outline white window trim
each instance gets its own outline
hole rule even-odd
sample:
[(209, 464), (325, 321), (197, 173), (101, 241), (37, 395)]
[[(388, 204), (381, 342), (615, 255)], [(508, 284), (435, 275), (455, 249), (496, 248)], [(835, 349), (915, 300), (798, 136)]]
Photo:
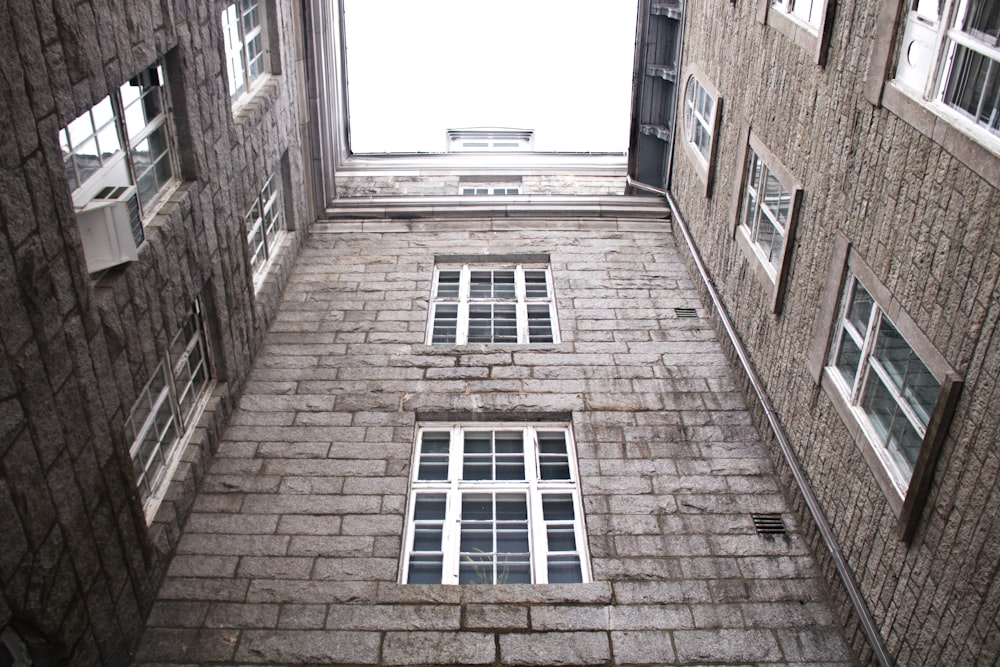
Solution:
[[(444, 424), (424, 423), (418, 424), (411, 464), (411, 481), (409, 490), (403, 553), (400, 565), (400, 582), (406, 584), (410, 560), (413, 550), (415, 523), (414, 516), (416, 494), (443, 494), (447, 497), (442, 539), (442, 584), (455, 585), (459, 584), (459, 545), (461, 525), (461, 500), (463, 493), (506, 493), (527, 494), (530, 561), (533, 585), (549, 583), (547, 570), (549, 553), (547, 546), (546, 526), (542, 513), (542, 499), (547, 493), (572, 496), (574, 515), (573, 521), (576, 552), (557, 552), (579, 556), (582, 583), (589, 583), (592, 579), (575, 444), (569, 426), (561, 423), (484, 423)], [(523, 432), (525, 481), (462, 480), (463, 448), (463, 434), (471, 431), (519, 431)], [(570, 473), (570, 480), (540, 480), (537, 431), (559, 431), (565, 435)], [(449, 432), (448, 479), (439, 481), (418, 481), (422, 435), (426, 432)]]
[[(692, 63), (685, 68), (685, 88), (682, 100), (682, 114), (685, 140), (681, 142), (682, 147), (697, 175), (704, 185), (704, 193), (706, 197), (711, 196), (714, 179), (718, 138), (721, 127), (723, 99), (717, 88), (713, 85), (696, 64)], [(703, 155), (692, 139), (692, 129), (689, 125), (688, 91), (692, 85), (698, 85), (713, 101), (713, 111), (711, 119), (704, 119), (699, 113), (697, 117), (709, 133), (709, 141), (708, 156)]]
[[(753, 265), (756, 276), (769, 295), (771, 313), (780, 314), (790, 265), (790, 253), (793, 246), (798, 217), (802, 208), (803, 188), (778, 159), (749, 128), (745, 127), (742, 133), (741, 145), (745, 147), (738, 187), (734, 194), (732, 208), (732, 233), (742, 252)], [(751, 234), (751, 229), (744, 222), (748, 183), (748, 168), (751, 157), (751, 151), (759, 157), (769, 172), (774, 175), (790, 196), (790, 209), (776, 263), (772, 264)], [(758, 209), (761, 200), (758, 196)]]
[[(521, 194), (521, 189), (520, 185), (481, 183), (460, 184), (460, 194), (464, 196), (511, 196)], [(513, 190), (513, 192), (508, 191)]]
[[(273, 264), (278, 249), (287, 231), (287, 212), (284, 205), (283, 186), (280, 170), (276, 170), (268, 178), (244, 218), (245, 232), (248, 248), (248, 259), (253, 277), (255, 291), (259, 290)], [(257, 231), (261, 231), (261, 242), (256, 249), (252, 244), (252, 240)], [(269, 211), (273, 212), (270, 229), (262, 228)], [(254, 267), (254, 258), (259, 253), (263, 253), (264, 260)], [(269, 186), (273, 189), (270, 197), (264, 198)], [(254, 211), (259, 211), (259, 216), (253, 218)]]
[[(537, 345), (556, 344), (560, 342), (558, 321), (555, 304), (553, 278), (550, 265), (522, 263), (472, 264), (467, 263), (460, 265), (436, 265), (432, 283), (426, 341), (428, 345), (462, 345), (475, 344), (503, 345), (526, 344)], [(468, 343), (470, 304), (511, 304), (516, 306), (517, 341), (506, 343)], [(470, 299), (470, 281), (472, 271), (499, 271), (514, 271), (515, 285), (515, 299)], [(456, 305), (458, 310), (456, 339), (455, 343), (437, 343), (433, 342), (434, 328), (438, 307)], [(551, 326), (552, 342), (530, 343), (529, 336), (528, 306), (543, 306), (548, 307)], [(532, 271), (544, 271), (548, 296), (544, 298), (527, 298), (525, 286), (525, 270)], [(437, 297), (441, 271), (460, 271), (459, 295), (457, 299)]]
[[(822, 25), (822, 16), (825, 10), (825, 0), (772, 0), (771, 9), (772, 10), (781, 12), (791, 20), (810, 32), (817, 33)], [(800, 16), (795, 12), (795, 6), (801, 2), (808, 2), (811, 6), (810, 17), (807, 19)]]
[[(839, 234), (835, 238), (833, 257), (825, 284), (808, 357), (809, 373), (832, 403), (897, 519), (897, 532), (902, 540), (909, 541), (916, 528), (933, 480), (936, 462), (947, 435), (963, 384), (962, 377), (947, 361), (858, 254), (846, 238)], [(918, 457), (908, 484), (901, 488), (891, 477), (889, 469), (877, 451), (882, 446), (870, 437), (867, 416), (855, 409), (850, 400), (851, 394), (835, 365), (845, 297), (843, 293), (849, 275), (856, 276), (882, 311), (941, 385), (924, 434)]]
[(835, 0), (812, 0), (819, 5), (814, 14), (815, 24), (801, 19), (786, 9), (792, 0), (759, 0), (756, 17), (758, 23), (765, 24), (790, 40), (811, 55), (813, 62), (824, 67), (829, 47)]
[[(136, 136), (130, 138), (125, 123), (125, 109), (120, 91), (125, 86), (131, 85), (132, 79), (123, 83), (93, 107), (77, 117), (74, 121), (88, 114), (106, 100), (110, 102), (120, 147), (117, 153), (71, 192), (74, 208), (83, 208), (100, 192), (108, 186), (122, 186), (138, 188), (138, 177), (133, 155), (136, 146), (162, 127), (167, 135), (167, 153), (165, 159), (169, 160), (172, 176), (145, 205), (137, 193), (140, 215), (144, 224), (148, 223), (180, 183), (180, 169), (172, 105), (163, 62), (158, 61), (141, 72), (136, 78), (142, 77), (148, 70), (156, 70), (159, 82), (156, 87), (159, 91), (161, 108), (160, 114), (148, 122)], [(112, 173), (124, 167), (127, 182), (120, 182)], [(60, 146), (68, 140), (68, 126), (60, 129)]]
[[(259, 22), (250, 33), (245, 33), (243, 0), (238, 0), (227, 5), (221, 12), (221, 22), (224, 34), (223, 48), (225, 53), (226, 79), (227, 88), (234, 108), (240, 107), (246, 101), (253, 96), (265, 81), (270, 70), (270, 51), (265, 0), (256, 0)], [(260, 71), (256, 76), (250, 77), (249, 45), (256, 37), (260, 38), (262, 53), (260, 57)], [(228, 49), (225, 44), (230, 26), (227, 16), (234, 9), (237, 16), (235, 25), (239, 40)], [(235, 90), (230, 90), (230, 79), (235, 79), (230, 69), (231, 60), (236, 58), (240, 59), (242, 86), (237, 86)]]
[[(171, 350), (184, 334), (184, 326), (175, 335), (153, 374), (141, 391), (126, 421), (126, 436), (131, 431), (134, 436), (129, 446), (130, 459), (136, 464), (136, 459), (146, 435), (154, 427), (157, 411), (166, 407), (169, 411), (175, 437), (169, 442), (159, 442), (149, 460), (141, 463), (142, 473), (136, 472), (136, 480), (139, 485), (152, 474), (155, 479), (146, 482), (149, 490), (142, 502), (147, 524), (152, 521), (164, 498), (184, 451), (209, 400), (215, 383), (210, 369), (208, 344), (199, 302), (196, 301), (190, 316), (195, 325), (194, 331), (184, 347), (184, 351), (176, 359), (172, 357)], [(201, 360), (198, 365), (204, 370), (204, 383), (185, 414), (181, 410), (179, 390), (194, 390), (193, 377), (191, 384), (182, 388), (177, 386), (177, 373), (187, 361), (195, 347), (200, 349)], [(166, 374), (164, 386), (154, 399), (147, 391), (159, 374)], [(144, 405), (151, 407), (141, 424), (133, 423), (135, 413)], [(149, 462), (158, 456), (164, 462), (154, 470)]]

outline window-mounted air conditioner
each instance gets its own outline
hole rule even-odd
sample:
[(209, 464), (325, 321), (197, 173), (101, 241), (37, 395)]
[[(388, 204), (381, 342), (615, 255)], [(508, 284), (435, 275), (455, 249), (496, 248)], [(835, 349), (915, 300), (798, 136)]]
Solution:
[(82, 208), (76, 211), (88, 271), (92, 273), (138, 259), (138, 247), (145, 241), (135, 186), (110, 186), (104, 188)]

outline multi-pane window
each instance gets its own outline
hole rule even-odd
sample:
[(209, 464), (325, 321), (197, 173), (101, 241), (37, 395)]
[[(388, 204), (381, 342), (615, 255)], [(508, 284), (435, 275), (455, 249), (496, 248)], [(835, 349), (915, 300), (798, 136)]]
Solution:
[(236, 100), (245, 95), (266, 69), (265, 29), (262, 8), (260, 0), (241, 0), (227, 6), (221, 14), (225, 45), (229, 92), (232, 99)]
[(715, 100), (695, 77), (691, 76), (688, 80), (685, 94), (684, 109), (684, 127), (687, 141), (694, 146), (698, 153), (706, 163), (710, 160), (711, 141), (714, 128)]
[(1000, 136), (1000, 0), (909, 0), (906, 26), (896, 72), (896, 80), (930, 103), (939, 105), (975, 126), (982, 128), (994, 136)]
[(200, 312), (197, 302), (192, 313), (171, 342), (168, 349), (136, 401), (125, 424), (126, 437), (131, 444), (130, 449), (139, 493), (148, 515), (169, 479), (170, 472), (180, 452), (179, 445), (184, 435), (194, 427), (201, 398), (209, 388), (210, 378)]
[(777, 271), (784, 248), (784, 242), (792, 212), (792, 194), (764, 162), (752, 146), (748, 151), (747, 167), (743, 205), (741, 211), (741, 222), (756, 253), (771, 274)]
[(480, 185), (474, 186), (463, 186), (461, 190), (461, 195), (515, 195), (520, 194), (520, 188), (516, 186)]
[(281, 197), (281, 184), (280, 175), (276, 172), (268, 180), (245, 217), (246, 230), (250, 255), (250, 260), (255, 280), (262, 278), (265, 274), (270, 261), (273, 257), (282, 235), (286, 228), (285, 213)]
[(496, 343), (548, 343), (559, 342), (552, 287), (551, 272), (547, 266), (535, 265), (488, 266), (475, 264), (451, 268), (436, 267), (433, 288), (429, 342), (441, 344)]
[(177, 175), (175, 150), (168, 109), (163, 67), (156, 65), (122, 85), (60, 131), (59, 136), (67, 179), (72, 190), (75, 206), (82, 207), (103, 190), (135, 185), (141, 212), (146, 215)]
[(773, 0), (772, 5), (772, 9), (776, 9), (804, 23), (813, 29), (818, 29), (822, 21), (821, 13), (825, 10), (825, 4), (824, 0)]
[(909, 483), (941, 385), (894, 324), (857, 277), (852, 274), (847, 279), (837, 333), (834, 339), (832, 362), (840, 389), (858, 416), (870, 441), (877, 445), (876, 451), (900, 488), (905, 489)]
[(590, 576), (574, 448), (569, 429), (559, 425), (457, 425), (440, 427), (427, 425), (418, 430), (413, 467), (401, 577), (404, 584), (517, 584), (578, 583), (588, 581)]

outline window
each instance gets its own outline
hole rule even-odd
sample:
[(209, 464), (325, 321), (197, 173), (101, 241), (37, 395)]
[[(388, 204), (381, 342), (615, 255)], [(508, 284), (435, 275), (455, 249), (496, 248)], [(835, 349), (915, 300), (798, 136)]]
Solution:
[(529, 129), (479, 128), (467, 128), (463, 129), (447, 129), (447, 146), (449, 152), (508, 152), (531, 151), (533, 146), (534, 131)]
[(795, 183), (773, 155), (750, 132), (745, 167), (742, 182), (742, 193), (737, 215), (739, 223), (736, 230), (736, 237), (745, 254), (759, 269), (757, 273), (761, 280), (772, 292), (772, 310), (779, 313), (781, 292), (784, 287), (787, 255), (801, 198), (801, 189)]
[(461, 194), (465, 196), (480, 195), (515, 195), (520, 194), (520, 189), (516, 186), (498, 185), (482, 184), (473, 186), (462, 186), (461, 190)]
[(898, 520), (898, 532), (905, 541), (912, 535), (932, 481), (934, 466), (961, 390), (962, 380), (843, 236), (838, 235), (809, 355), (808, 368), (814, 380), (819, 383), (841, 417)]
[(896, 485), (902, 490), (908, 486), (939, 390), (940, 384), (856, 276), (850, 275), (844, 290), (844, 307), (839, 321), (832, 361), (839, 387), (865, 427), (866, 434), (875, 446), (883, 463), (890, 472)]
[(143, 217), (148, 217), (177, 175), (176, 157), (163, 69), (158, 63), (125, 83), (59, 132), (59, 138), (67, 179), (73, 192), (74, 205), (80, 209), (101, 193), (123, 187), (135, 186), (139, 208)]
[(180, 454), (183, 436), (194, 428), (201, 404), (201, 398), (207, 394), (210, 378), (199, 306), (198, 302), (181, 329), (172, 340), (168, 349), (136, 401), (125, 424), (126, 439), (131, 443), (130, 452), (136, 476), (138, 490), (149, 520), (155, 512)]
[(430, 426), (419, 428), (415, 450), (402, 567), (402, 583), (420, 584), (522, 584), (577, 583), (589, 581), (589, 567), (574, 448), (569, 429), (558, 425), (506, 425), (493, 427), (478, 425)]
[(1000, 138), (1000, 21), (1000, 0), (908, 0), (906, 24), (896, 71), (896, 81), (925, 102), (938, 107), (953, 117), (981, 131), (984, 137)]
[(552, 288), (551, 272), (546, 264), (518, 264), (492, 266), (464, 264), (453, 268), (436, 267), (433, 285), (430, 328), (428, 342), (434, 344), (509, 343), (559, 343)]
[(823, 0), (773, 0), (772, 9), (777, 10), (797, 20), (806, 25), (813, 30), (818, 30), (821, 25), (824, 4)]
[(279, 173), (275, 172), (268, 180), (245, 217), (246, 230), (250, 255), (250, 260), (255, 282), (259, 283), (265, 275), (286, 227), (285, 214), (281, 196), (282, 186)]
[(241, 0), (236, 3), (230, 4), (221, 14), (224, 35), (229, 91), (231, 98), (235, 101), (244, 96), (264, 73), (267, 66), (267, 55), (265, 47), (265, 27), (262, 9), (259, 0)]
[(713, 163), (714, 139), (718, 135), (721, 98), (717, 90), (709, 84), (697, 66), (692, 64), (687, 67), (691, 73), (688, 77), (684, 93), (683, 116), (684, 138), (684, 152), (688, 157), (698, 176), (705, 186), (705, 195), (709, 197), (714, 167)]

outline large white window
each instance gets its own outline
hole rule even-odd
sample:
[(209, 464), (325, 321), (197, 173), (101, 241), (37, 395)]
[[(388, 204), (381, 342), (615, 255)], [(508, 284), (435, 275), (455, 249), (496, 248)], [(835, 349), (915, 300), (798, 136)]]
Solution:
[(503, 343), (548, 343), (559, 342), (553, 295), (551, 272), (548, 266), (535, 264), (495, 265), (464, 264), (453, 268), (436, 266), (434, 279), (428, 342), (434, 344)]
[(264, 73), (267, 67), (266, 28), (260, 0), (242, 0), (227, 6), (220, 16), (224, 34), (229, 94), (234, 101), (244, 96)]
[(684, 110), (684, 120), (685, 136), (688, 142), (696, 149), (697, 153), (706, 164), (710, 161), (712, 137), (715, 129), (715, 101), (702, 84), (692, 75), (688, 80), (685, 93)]
[(822, 23), (825, 6), (824, 0), (773, 0), (772, 9), (777, 10), (791, 17), (804, 24), (814, 31), (818, 30)]
[[(1000, 137), (1000, 0), (908, 0), (906, 24), (897, 64), (895, 81), (926, 102), (958, 120), (980, 130), (985, 138)], [(992, 142), (996, 148), (1000, 142)]]
[(139, 492), (148, 520), (155, 513), (178, 460), (184, 436), (194, 428), (205, 395), (211, 383), (199, 305), (196, 301), (194, 309), (171, 343), (146, 386), (142, 390), (125, 423), (125, 433), (128, 440)]
[(558, 425), (472, 425), (424, 426), (418, 430), (407, 516), (401, 582), (415, 584), (521, 584), (576, 583), (589, 581), (590, 577), (575, 452), (569, 428)]
[(941, 385), (858, 278), (851, 273), (844, 289), (844, 298), (831, 360), (840, 389), (863, 425), (867, 436), (899, 489), (905, 490), (909, 484)]
[(265, 274), (283, 234), (287, 227), (281, 194), (282, 188), (280, 175), (277, 171), (268, 180), (245, 217), (246, 230), (250, 254), (250, 260), (255, 282), (259, 283)]
[(58, 132), (67, 179), (73, 192), (74, 205), (82, 208), (102, 192), (135, 186), (139, 208), (142, 215), (147, 216), (177, 176), (176, 155), (170, 120), (167, 94), (162, 66), (154, 65), (121, 86)]

